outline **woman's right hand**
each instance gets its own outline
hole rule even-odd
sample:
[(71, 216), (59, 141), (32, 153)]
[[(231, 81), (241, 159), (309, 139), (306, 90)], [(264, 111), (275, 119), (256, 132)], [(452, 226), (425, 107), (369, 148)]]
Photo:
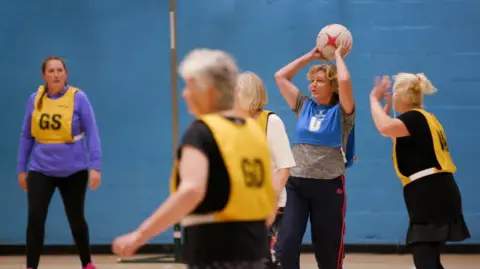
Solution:
[(21, 188), (26, 192), (27, 192), (27, 173), (25, 172), (20, 172), (18, 175), (18, 182)]
[(322, 51), (316, 46), (309, 52), (309, 56), (313, 62), (313, 60), (326, 60), (323, 56)]

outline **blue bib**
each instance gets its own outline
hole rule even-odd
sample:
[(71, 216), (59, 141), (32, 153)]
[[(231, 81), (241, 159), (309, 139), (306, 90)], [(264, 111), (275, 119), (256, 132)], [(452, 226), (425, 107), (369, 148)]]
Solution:
[[(332, 105), (318, 105), (313, 99), (309, 98), (305, 103), (299, 115), (296, 126), (296, 132), (294, 144), (306, 144), (342, 148), (342, 129), (340, 104)], [(346, 159), (346, 167), (350, 167), (353, 163), (355, 155), (354, 145), (355, 135), (354, 126), (349, 135), (346, 147), (345, 157)]]

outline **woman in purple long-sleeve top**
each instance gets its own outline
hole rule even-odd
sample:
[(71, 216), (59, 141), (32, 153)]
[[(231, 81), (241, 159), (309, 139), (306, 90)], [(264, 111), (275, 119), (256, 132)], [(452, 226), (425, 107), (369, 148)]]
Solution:
[[(98, 188), (101, 182), (101, 152), (100, 141), (94, 113), (86, 94), (82, 91), (67, 84), (68, 71), (63, 60), (57, 57), (49, 57), (42, 63), (42, 75), (45, 82), (28, 100), (21, 135), (17, 164), (18, 180), (21, 188), (27, 192), (28, 202), (28, 219), (26, 239), (27, 269), (37, 269), (44, 240), (45, 223), (50, 202), (54, 192), (58, 187), (62, 198), (73, 237), (77, 247), (83, 268), (88, 269), (95, 269), (91, 260), (88, 225), (85, 219), (84, 208), (87, 184), (93, 189)], [(83, 140), (85, 136), (86, 146)]]

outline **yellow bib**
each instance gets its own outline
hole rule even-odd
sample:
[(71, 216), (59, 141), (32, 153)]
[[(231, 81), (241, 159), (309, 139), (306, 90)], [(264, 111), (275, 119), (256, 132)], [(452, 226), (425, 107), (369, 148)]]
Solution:
[[(220, 115), (214, 114), (201, 116), (199, 119), (207, 125), (211, 131), (218, 146), (226, 166), (230, 180), (230, 195), (227, 205), (220, 212), (213, 212), (211, 222), (244, 221), (257, 221), (264, 220), (271, 215), (276, 206), (276, 194), (272, 182), (271, 158), (267, 142), (258, 123), (251, 119), (247, 119), (244, 125), (237, 125), (229, 120)], [(174, 193), (177, 188), (178, 161), (175, 161), (171, 178), (171, 192)]]
[[(67, 90), (63, 96), (57, 99), (50, 99), (44, 94), (45, 88), (44, 86), (39, 86), (34, 103), (34, 108), (31, 119), (31, 134), (37, 142), (47, 144), (71, 143), (75, 141), (74, 137), (72, 135), (72, 127), (74, 107), (74, 98), (75, 94), (79, 89), (71, 87)], [(42, 105), (40, 110), (38, 104), (39, 99), (42, 98)]]
[[(435, 154), (437, 160), (440, 165), (441, 169), (434, 168), (436, 174), (437, 173), (446, 172), (451, 173), (455, 173), (457, 169), (456, 168), (450, 155), (447, 142), (446, 135), (442, 126), (438, 120), (433, 114), (429, 113), (422, 109), (413, 109), (419, 112), (426, 118), (432, 137)], [(404, 175), (399, 171), (398, 166), (396, 154), (396, 139), (395, 137), (393, 147), (393, 158), (394, 166), (397, 176), (401, 179), (403, 186), (408, 185), (411, 181), (408, 177)]]
[(269, 115), (273, 114), (275, 113), (267, 110), (262, 110), (261, 113), (257, 119), (257, 121), (260, 126), (264, 132), (264, 135), (266, 135), (267, 131), (268, 119)]

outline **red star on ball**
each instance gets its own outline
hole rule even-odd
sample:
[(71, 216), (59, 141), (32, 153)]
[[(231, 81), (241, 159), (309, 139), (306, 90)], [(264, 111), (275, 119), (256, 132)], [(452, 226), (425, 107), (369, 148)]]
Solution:
[(333, 37), (328, 34), (327, 35), (328, 40), (327, 42), (325, 46), (325, 47), (329, 45), (335, 47), (333, 48), (337, 48), (336, 41), (338, 37), (340, 34), (334, 37)]

